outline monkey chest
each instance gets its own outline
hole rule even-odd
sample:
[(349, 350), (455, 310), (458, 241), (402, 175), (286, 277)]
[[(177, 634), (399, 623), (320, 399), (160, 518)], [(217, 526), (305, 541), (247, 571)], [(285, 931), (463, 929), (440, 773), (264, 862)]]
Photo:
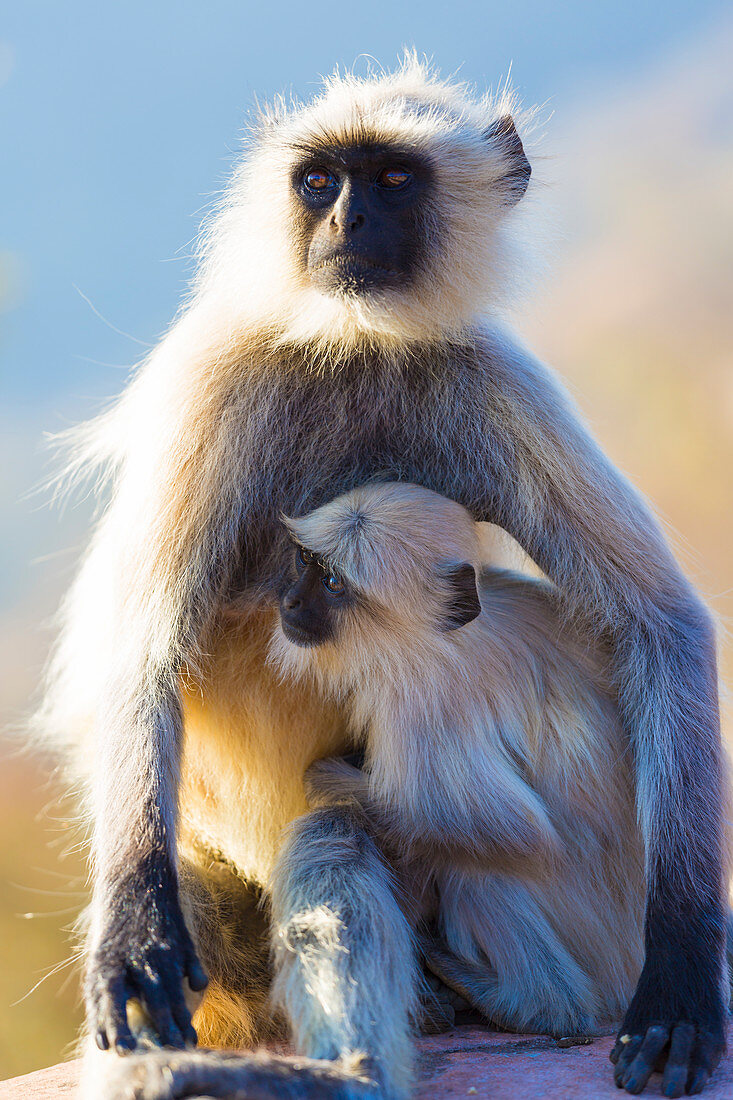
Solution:
[(302, 392), (263, 410), (249, 444), (247, 506), (242, 518), (242, 552), (251, 579), (259, 582), (276, 571), (286, 544), (280, 516), (301, 516), (373, 478), (414, 482), (461, 502), (484, 518), (489, 518), (491, 492), (490, 431), (480, 394), (457, 383), (437, 389), (396, 384), (378, 387), (335, 385), (321, 389), (309, 386)]

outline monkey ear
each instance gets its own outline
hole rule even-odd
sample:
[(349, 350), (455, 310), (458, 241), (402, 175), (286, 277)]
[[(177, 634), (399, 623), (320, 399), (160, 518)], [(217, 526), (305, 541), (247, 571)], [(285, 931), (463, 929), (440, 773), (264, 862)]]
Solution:
[(498, 183), (505, 191), (508, 203), (513, 206), (523, 197), (527, 189), (531, 174), (531, 167), (526, 155), (520, 138), (510, 115), (503, 115), (492, 123), (484, 132), (485, 139), (502, 154), (506, 165), (506, 171)]
[(442, 577), (448, 582), (450, 589), (450, 594), (443, 625), (444, 630), (451, 630), (464, 626), (476, 618), (482, 612), (478, 594), (476, 575), (474, 568), (469, 562), (446, 565), (440, 571)]

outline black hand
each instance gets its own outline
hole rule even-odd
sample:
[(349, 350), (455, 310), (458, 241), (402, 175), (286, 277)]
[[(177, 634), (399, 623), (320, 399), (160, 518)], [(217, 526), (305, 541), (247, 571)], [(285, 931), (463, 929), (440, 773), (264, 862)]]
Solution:
[(158, 855), (143, 860), (134, 872), (115, 884), (114, 898), (108, 907), (99, 942), (91, 956), (86, 979), (86, 1000), (89, 1021), (99, 1047), (104, 1050), (113, 1047), (119, 1054), (135, 1049), (136, 1039), (128, 1024), (126, 1010), (128, 1000), (135, 997), (141, 1002), (162, 1045), (181, 1048), (197, 1041), (183, 993), (183, 981), (186, 977), (192, 989), (198, 991), (206, 987), (208, 980), (199, 962), (180, 908), (175, 873), (166, 858)]
[(647, 945), (647, 958), (638, 986), (611, 1054), (617, 1086), (633, 1094), (641, 1093), (655, 1068), (663, 1072), (662, 1094), (668, 1098), (701, 1092), (726, 1049), (726, 1011), (723, 1003), (718, 959), (719, 953), (696, 921), (689, 920), (680, 935), (672, 938), (663, 951), (653, 941)]

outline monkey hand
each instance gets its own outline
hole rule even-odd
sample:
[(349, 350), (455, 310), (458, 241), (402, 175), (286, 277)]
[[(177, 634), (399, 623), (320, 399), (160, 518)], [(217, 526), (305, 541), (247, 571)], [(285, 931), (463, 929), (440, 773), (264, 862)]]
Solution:
[(176, 875), (168, 860), (159, 856), (146, 859), (116, 884), (111, 901), (106, 902), (100, 931), (88, 965), (85, 987), (88, 1023), (100, 1049), (114, 1048), (120, 1055), (138, 1047), (138, 1038), (128, 1019), (128, 1001), (138, 1002), (144, 1013), (146, 1031), (164, 1046), (182, 1048), (197, 1041), (183, 989), (184, 978), (193, 991), (202, 991), (208, 983), (184, 920), (179, 901)]
[(663, 1073), (662, 1096), (671, 1097), (700, 1093), (726, 1050), (725, 1009), (719, 992), (720, 984), (712, 980), (713, 996), (701, 986), (701, 977), (690, 963), (671, 975), (669, 960), (664, 965), (648, 954), (637, 988), (610, 1056), (614, 1066), (614, 1076), (617, 1087), (635, 1095), (643, 1090), (655, 1069)]
[(337, 805), (344, 802), (356, 804), (366, 811), (371, 807), (367, 775), (359, 768), (350, 762), (354, 758), (340, 757), (333, 757), (319, 760), (310, 765), (305, 774), (306, 795), (312, 808)]

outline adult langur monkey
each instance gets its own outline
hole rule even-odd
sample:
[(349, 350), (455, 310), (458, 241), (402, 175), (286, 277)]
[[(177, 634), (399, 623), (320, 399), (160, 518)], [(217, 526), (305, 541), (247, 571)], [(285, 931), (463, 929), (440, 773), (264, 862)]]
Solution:
[[(306, 689), (280, 687), (265, 662), (267, 635), (289, 552), (278, 514), (302, 515), (378, 473), (431, 488), (508, 530), (558, 587), (566, 614), (609, 647), (614, 690), (634, 755), (637, 803), (646, 852), (645, 962), (616, 1045), (616, 1072), (628, 1088), (642, 1089), (658, 1051), (689, 1070), (691, 1089), (701, 1089), (724, 1050), (726, 1009), (721, 753), (714, 637), (709, 615), (677, 566), (644, 502), (596, 447), (556, 379), (498, 323), (498, 301), (520, 269), (513, 241), (531, 171), (506, 97), (478, 99), (408, 57), (396, 73), (331, 78), (313, 103), (266, 112), (203, 240), (200, 269), (189, 302), (113, 410), (79, 433), (72, 471), (99, 466), (111, 477), (112, 494), (68, 601), (42, 722), (52, 738), (67, 747), (70, 767), (85, 788), (92, 829), (94, 883), (86, 983), (89, 1029), (100, 1047), (126, 1052), (137, 1044), (124, 1013), (128, 999), (142, 1000), (159, 1039), (170, 1046), (194, 1040), (181, 986), (212, 986), (195, 1021), (202, 1041), (235, 1043), (252, 1034), (257, 1017), (244, 992), (242, 934), (220, 949), (184, 921), (195, 897), (211, 895), (209, 934), (225, 908), (206, 874), (213, 862), (267, 892), (284, 825), (307, 808), (302, 777), (311, 761), (348, 749), (349, 735), (337, 706), (325, 707)], [(237, 595), (240, 615), (233, 626), (225, 611)]]

